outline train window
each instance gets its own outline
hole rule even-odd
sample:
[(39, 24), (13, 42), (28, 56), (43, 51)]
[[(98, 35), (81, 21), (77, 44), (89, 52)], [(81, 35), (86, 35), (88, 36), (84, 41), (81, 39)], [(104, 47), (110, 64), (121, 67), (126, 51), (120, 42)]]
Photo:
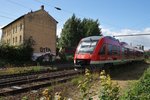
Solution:
[(122, 55), (126, 54), (125, 53), (125, 48), (122, 48)]
[(99, 54), (101, 55), (105, 55), (106, 47), (105, 43), (100, 50)]
[(108, 55), (112, 55), (112, 47), (114, 47), (110, 44), (108, 44)]
[(130, 56), (134, 57), (133, 56), (134, 52), (133, 53), (133, 49), (130, 49)]
[(113, 45), (112, 46), (112, 54), (117, 55), (117, 46)]
[(128, 56), (127, 53), (127, 48), (124, 48), (124, 56), (127, 57)]
[(125, 55), (126, 57), (130, 57), (131, 56), (130, 49), (129, 48), (125, 48)]
[(97, 40), (95, 41), (83, 41), (79, 44), (77, 48), (77, 52), (75, 53), (93, 53), (94, 50), (96, 46), (98, 41)]
[(129, 48), (127, 48), (127, 54), (129, 57), (130, 53)]
[(120, 55), (120, 47), (118, 45), (117, 48), (118, 55)]

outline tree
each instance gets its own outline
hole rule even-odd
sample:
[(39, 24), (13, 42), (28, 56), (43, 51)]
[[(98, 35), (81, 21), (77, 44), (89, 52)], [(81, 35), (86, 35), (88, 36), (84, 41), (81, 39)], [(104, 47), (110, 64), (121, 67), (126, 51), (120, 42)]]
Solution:
[(101, 35), (101, 28), (100, 30), (98, 20), (94, 21), (93, 19), (88, 19), (84, 18), (82, 22), (83, 29), (84, 37), (90, 36)]
[(61, 37), (59, 43), (61, 47), (69, 47), (76, 46), (78, 42), (79, 42), (82, 37), (82, 30), (81, 21), (78, 17), (77, 19), (76, 17), (73, 13), (73, 16), (67, 20), (65, 24), (64, 25), (63, 29), (62, 30)]
[(63, 27), (61, 35), (59, 42), (59, 47), (76, 47), (80, 40), (85, 37), (90, 36), (101, 35), (101, 29), (99, 28), (99, 24), (98, 20), (94, 21), (93, 19), (86, 19), (85, 17), (82, 21), (81, 19), (76, 17), (74, 13), (73, 16), (67, 20)]

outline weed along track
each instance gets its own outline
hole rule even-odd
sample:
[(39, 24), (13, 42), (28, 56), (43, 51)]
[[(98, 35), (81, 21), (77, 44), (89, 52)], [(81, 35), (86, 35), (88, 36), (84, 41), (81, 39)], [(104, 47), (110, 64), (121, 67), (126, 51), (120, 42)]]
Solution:
[(33, 75), (19, 76), (6, 78), (4, 79), (0, 79), (0, 96), (5, 96), (17, 94), (25, 92), (32, 90), (33, 90), (49, 86), (54, 85), (57, 83), (62, 83), (72, 79), (73, 78), (78, 74), (82, 73), (84, 71), (80, 70), (63, 70), (65, 71), (60, 71), (48, 73), (37, 74)]
[[(66, 67), (62, 67), (67, 65), (62, 64), (64, 65), (61, 64), (59, 65), (58, 65), (50, 67), (45, 67), (45, 68), (38, 71), (35, 70), (35, 72), (33, 69), (29, 68), (30, 70), (29, 71), (25, 71), (21, 73), (20, 72), (11, 74), (8, 74), (4, 73), (6, 74), (1, 74), (0, 77), (0, 79), (9, 78), (21, 76), (33, 75), (38, 74), (42, 74), (48, 72), (46, 73), (51, 72), (53, 72), (65, 70), (70, 70), (76, 68), (71, 65), (73, 64), (70, 64)], [(14, 69), (17, 71), (19, 70)], [(14, 71), (13, 68), (12, 70)], [(20, 69), (23, 70), (25, 69)]]

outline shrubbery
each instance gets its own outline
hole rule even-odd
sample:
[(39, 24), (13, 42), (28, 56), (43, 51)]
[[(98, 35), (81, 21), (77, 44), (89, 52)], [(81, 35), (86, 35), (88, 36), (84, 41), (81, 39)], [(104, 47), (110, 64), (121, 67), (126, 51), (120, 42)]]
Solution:
[(136, 82), (132, 88), (131, 88), (123, 95), (122, 100), (150, 100), (150, 67), (147, 71), (146, 70), (144, 74), (137, 83)]
[(84, 79), (80, 80), (79, 83), (78, 87), (80, 90), (82, 95), (81, 100), (92, 100), (92, 98), (90, 96), (90, 90), (91, 86), (92, 76), (89, 70), (87, 69), (86, 68), (85, 73)]
[(33, 42), (32, 38), (30, 38), (24, 42), (24, 44), (17, 46), (11, 46), (7, 44), (0, 44), (0, 58), (2, 65), (9, 62), (10, 63), (14, 63), (23, 62), (30, 61), (32, 57), (33, 52), (33, 48), (32, 47), (34, 42)]
[(100, 84), (101, 82), (100, 87), (100, 91), (99, 100), (119, 100), (119, 87), (117, 83), (113, 83), (109, 75), (106, 75), (105, 71), (103, 70), (100, 74)]

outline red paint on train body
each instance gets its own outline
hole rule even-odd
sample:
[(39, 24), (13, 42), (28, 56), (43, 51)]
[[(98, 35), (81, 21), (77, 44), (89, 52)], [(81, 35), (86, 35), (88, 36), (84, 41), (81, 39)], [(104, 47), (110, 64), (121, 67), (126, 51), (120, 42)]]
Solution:
[(130, 46), (126, 43), (124, 42), (118, 42), (120, 41), (112, 37), (108, 36), (91, 36), (89, 37), (83, 38), (79, 43), (75, 53), (74, 60), (74, 64), (77, 65), (88, 65), (109, 64), (116, 64), (128, 62), (136, 60), (142, 60), (143, 58), (143, 50), (138, 49)]

